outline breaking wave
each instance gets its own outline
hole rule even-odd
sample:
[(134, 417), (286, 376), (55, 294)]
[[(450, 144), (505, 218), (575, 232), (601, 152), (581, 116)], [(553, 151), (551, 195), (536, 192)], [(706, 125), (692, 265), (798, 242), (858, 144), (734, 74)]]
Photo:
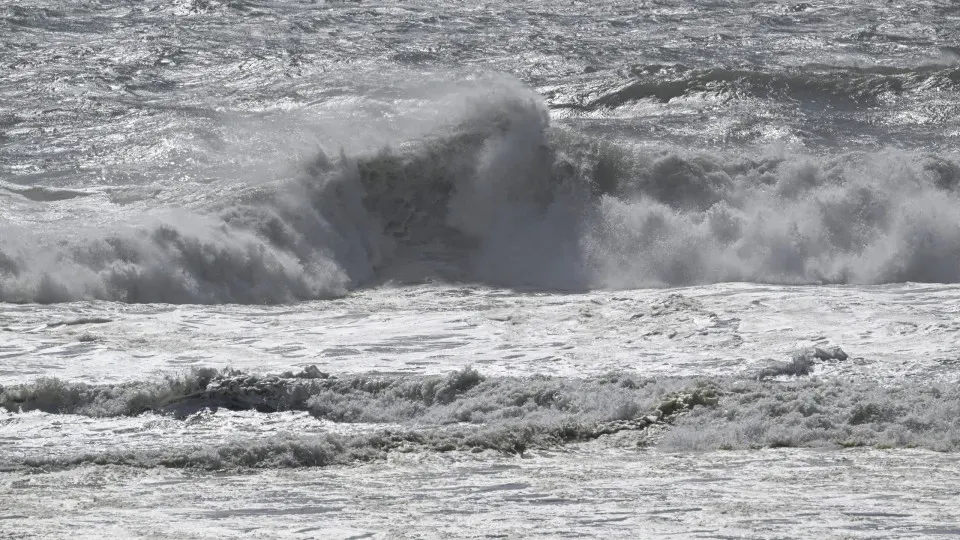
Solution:
[(303, 411), (320, 420), (371, 427), (351, 433), (331, 432), (318, 435), (265, 433), (263, 438), (252, 434), (244, 440), (209, 442), (191, 439), (165, 449), (113, 449), (81, 454), (52, 452), (14, 460), (25, 466), (68, 466), (84, 463), (213, 468), (325, 466), (379, 458), (392, 451), (488, 450), (511, 453), (587, 440), (626, 431), (640, 432), (664, 423), (694, 406), (716, 402), (709, 387), (700, 388), (687, 380), (655, 381), (622, 374), (589, 380), (550, 378), (488, 378), (469, 368), (443, 376), (349, 376), (337, 379), (310, 367), (301, 373), (264, 376), (226, 370), (202, 369), (162, 380), (98, 386), (47, 379), (0, 389), (0, 408), (17, 414), (34, 411), (108, 418), (120, 416), (165, 415), (190, 423), (200, 415), (223, 409), (268, 413)]
[(361, 423), (404, 423), (415, 425), (481, 424), (516, 419), (554, 420), (560, 416), (586, 423), (632, 419), (655, 408), (664, 395), (683, 389), (690, 381), (668, 380), (662, 382), (619, 374), (597, 379), (585, 380), (539, 377), (529, 378), (487, 377), (470, 368), (440, 376), (409, 376), (363, 375), (335, 377), (311, 367), (297, 374), (260, 375), (231, 370), (200, 369), (154, 381), (141, 381), (112, 385), (94, 385), (64, 382), (58, 379), (42, 379), (33, 383), (0, 387), (0, 408), (13, 412), (41, 411), (56, 414), (77, 414), (94, 417), (134, 416), (148, 412), (183, 418), (204, 409), (253, 410), (260, 412), (306, 411), (315, 417), (336, 422)]
[[(357, 375), (340, 378), (309, 368), (298, 374), (257, 375), (229, 370), (202, 369), (160, 380), (110, 385), (91, 385), (47, 379), (0, 389), (0, 406), (16, 416), (31, 411), (99, 417), (169, 417), (184, 429), (163, 430), (177, 441), (147, 445), (117, 437), (110, 448), (41, 448), (11, 460), (10, 467), (68, 467), (84, 463), (217, 469), (243, 467), (267, 468), (339, 465), (382, 458), (392, 452), (492, 451), (512, 454), (591, 441), (603, 444), (653, 447), (673, 451), (785, 447), (917, 447), (940, 451), (960, 450), (960, 397), (954, 385), (901, 382), (893, 386), (877, 381), (819, 378), (811, 375), (811, 363), (845, 361), (846, 354), (836, 348), (799, 351), (788, 370), (781, 363), (758, 374), (711, 378), (643, 378), (621, 372), (591, 379), (488, 377), (469, 368), (442, 376)], [(362, 427), (349, 430), (318, 428), (320, 433), (279, 432), (269, 429), (232, 438), (212, 437), (209, 430), (187, 428), (195, 423), (213, 421), (219, 409), (265, 413), (304, 411), (318, 420)]]
[[(207, 211), (162, 209), (135, 222), (54, 235), (5, 225), (0, 231), (0, 302), (51, 302), (98, 299), (132, 302), (207, 303), (276, 303), (332, 297), (389, 280), (410, 282), (437, 280), (565, 290), (683, 285), (733, 281), (791, 284), (818, 283), (960, 282), (960, 167), (955, 157), (900, 150), (816, 156), (785, 150), (752, 155), (630, 147), (550, 125), (546, 107), (534, 93), (515, 85), (495, 90), (463, 107), (432, 134), (371, 153), (317, 154), (299, 176), (278, 187), (251, 188)], [(22, 193), (39, 203), (76, 196), (71, 192), (38, 195)], [(883, 82), (915, 75), (878, 73), (864, 75)]]

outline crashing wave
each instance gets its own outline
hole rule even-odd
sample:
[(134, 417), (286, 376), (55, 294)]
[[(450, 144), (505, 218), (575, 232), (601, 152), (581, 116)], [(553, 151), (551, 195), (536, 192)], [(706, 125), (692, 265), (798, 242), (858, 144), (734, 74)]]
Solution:
[(279, 303), (332, 297), (389, 280), (475, 282), (501, 286), (573, 290), (683, 285), (730, 281), (796, 284), (817, 283), (960, 282), (960, 166), (954, 157), (896, 150), (816, 156), (786, 151), (752, 156), (667, 149), (637, 149), (550, 126), (545, 106), (528, 90), (496, 93), (428, 136), (370, 154), (329, 156), (320, 152), (298, 177), (275, 188), (252, 189), (207, 211), (170, 209), (129, 223), (72, 232), (69, 236), (35, 233), (10, 226), (0, 228), (0, 302), (52, 302), (97, 299), (131, 302), (206, 303)]

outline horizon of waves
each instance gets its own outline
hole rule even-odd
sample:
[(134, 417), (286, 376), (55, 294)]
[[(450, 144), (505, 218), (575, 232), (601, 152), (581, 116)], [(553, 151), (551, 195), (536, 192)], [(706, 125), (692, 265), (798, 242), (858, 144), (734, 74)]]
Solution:
[[(0, 302), (55, 302), (97, 299), (131, 302), (206, 303), (278, 303), (335, 297), (354, 289), (392, 280), (415, 282), (435, 279), (510, 287), (568, 290), (670, 286), (736, 281), (788, 284), (873, 284), (908, 281), (960, 283), (960, 165), (955, 157), (905, 150), (814, 156), (783, 149), (759, 157), (678, 149), (642, 149), (582, 135), (564, 126), (550, 126), (546, 105), (533, 91), (515, 85), (489, 94), (430, 135), (367, 154), (330, 156), (320, 152), (296, 178), (276, 188), (256, 191), (208, 211), (161, 209), (139, 221), (57, 237), (6, 225), (0, 228)], [(8, 196), (28, 196), (39, 203), (68, 197), (9, 191)]]

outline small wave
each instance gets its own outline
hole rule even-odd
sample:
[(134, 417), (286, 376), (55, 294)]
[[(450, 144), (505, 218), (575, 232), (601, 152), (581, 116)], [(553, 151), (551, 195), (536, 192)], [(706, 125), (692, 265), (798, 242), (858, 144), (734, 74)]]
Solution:
[(663, 449), (703, 450), (781, 447), (838, 447), (923, 448), (938, 451), (957, 451), (960, 447), (960, 395), (953, 384), (944, 385), (904, 381), (895, 385), (842, 378), (831, 380), (799, 378), (780, 382), (739, 382), (725, 386), (721, 406), (714, 409), (698, 408), (677, 421), (661, 442)]
[(96, 193), (88, 191), (40, 186), (23, 186), (2, 182), (0, 182), (0, 188), (9, 192), (14, 193), (30, 200), (41, 202), (50, 202), (66, 200), (94, 195)]
[(213, 470), (245, 468), (291, 468), (347, 465), (381, 459), (391, 452), (433, 451), (437, 452), (489, 450), (509, 454), (522, 454), (528, 449), (552, 446), (573, 440), (585, 440), (594, 434), (585, 431), (579, 425), (561, 426), (533, 426), (527, 425), (514, 428), (488, 429), (450, 429), (432, 432), (380, 432), (368, 435), (329, 435), (308, 437), (282, 436), (266, 441), (237, 441), (216, 445), (199, 445), (156, 450), (107, 451), (65, 456), (50, 455), (25, 458), (14, 462), (14, 467), (68, 468), (85, 464), (106, 465), (123, 465), (144, 468), (165, 467)]
[(666, 102), (686, 96), (708, 95), (731, 99), (747, 96), (806, 103), (821, 102), (836, 107), (857, 108), (877, 105), (889, 97), (925, 92), (957, 92), (960, 88), (960, 70), (954, 65), (944, 65), (940, 63), (911, 68), (877, 67), (864, 68), (811, 65), (780, 71), (726, 68), (694, 69), (679, 65), (649, 65), (636, 67), (629, 71), (634, 80), (616, 89), (576, 102), (555, 104), (554, 108), (569, 108), (583, 110), (612, 109), (644, 99)]
[(359, 376), (331, 377), (313, 369), (298, 374), (266, 375), (262, 376), (229, 370), (202, 369), (156, 381), (142, 381), (113, 385), (94, 385), (64, 382), (58, 379), (42, 379), (30, 384), (0, 388), (0, 407), (12, 412), (40, 411), (58, 414), (79, 414), (96, 417), (131, 416), (151, 412), (183, 418), (203, 409), (255, 410), (260, 412), (305, 411), (318, 418), (338, 422), (361, 423), (406, 423), (419, 425), (482, 424), (512, 419), (569, 420), (591, 423), (632, 419), (655, 408), (659, 399), (668, 393), (682, 389), (686, 382), (671, 381), (659, 382), (623, 375), (614, 375), (594, 380), (574, 380), (555, 378), (488, 378), (469, 368), (443, 376)]
[(813, 372), (818, 360), (832, 360), (843, 361), (847, 359), (848, 355), (838, 347), (826, 348), (819, 348), (816, 347), (799, 351), (787, 362), (776, 362), (759, 370), (756, 376), (759, 379), (781, 376), (802, 376), (809, 375)]
[(682, 451), (777, 447), (918, 447), (941, 451), (960, 450), (960, 395), (953, 386), (907, 381), (894, 384), (863, 379), (810, 377), (812, 364), (845, 361), (848, 356), (836, 347), (799, 351), (792, 362), (759, 372), (708, 379), (675, 378), (645, 379), (623, 372), (590, 379), (488, 377), (469, 368), (443, 376), (396, 376), (354, 375), (340, 378), (309, 369), (297, 374), (265, 375), (203, 369), (161, 380), (112, 385), (91, 385), (46, 379), (0, 389), (0, 406), (14, 413), (41, 410), (56, 414), (81, 414), (97, 417), (123, 415), (161, 414), (191, 422), (198, 414), (223, 408), (264, 412), (305, 411), (322, 420), (370, 426), (368, 430), (332, 431), (318, 435), (290, 433), (249, 440), (226, 440), (212, 444), (192, 440), (162, 448), (117, 448), (79, 453), (51, 451), (15, 459), (12, 467), (69, 467), (85, 463), (218, 469), (243, 467), (266, 468), (340, 465), (382, 458), (392, 452), (492, 451), (512, 454), (594, 440)]
[[(375, 429), (358, 433), (330, 433), (318, 436), (285, 435), (263, 440), (206, 445), (199, 441), (160, 450), (114, 450), (70, 456), (54, 452), (17, 461), (20, 465), (69, 467), (83, 463), (205, 468), (326, 466), (381, 458), (391, 451), (467, 451), (488, 450), (511, 453), (593, 439), (626, 431), (641, 432), (654, 425), (661, 426), (696, 406), (717, 403), (709, 387), (686, 390), (691, 381), (670, 380), (658, 382), (621, 374), (590, 380), (548, 378), (488, 378), (469, 368), (443, 376), (366, 376), (332, 377), (313, 368), (297, 374), (288, 373), (278, 376), (260, 376), (233, 371), (200, 370), (159, 381), (97, 386), (46, 379), (30, 384), (0, 389), (0, 405), (10, 411), (24, 412), (40, 410), (57, 414), (82, 414), (98, 417), (123, 415), (164, 414), (189, 421), (195, 413), (222, 408), (268, 412), (304, 410), (319, 419), (371, 425)], [(390, 429), (377, 428), (385, 424), (395, 426)]]

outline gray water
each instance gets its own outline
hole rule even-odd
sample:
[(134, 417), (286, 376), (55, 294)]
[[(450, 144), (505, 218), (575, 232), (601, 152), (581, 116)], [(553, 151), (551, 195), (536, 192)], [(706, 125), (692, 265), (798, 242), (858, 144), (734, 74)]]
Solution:
[(951, 2), (651, 2), (399, 3), (277, 1), (50, 1), (0, 5), (0, 501), (0, 532), (14, 537), (117, 536), (235, 537), (564, 536), (947, 536), (956, 534), (957, 481), (960, 234), (960, 7)]

